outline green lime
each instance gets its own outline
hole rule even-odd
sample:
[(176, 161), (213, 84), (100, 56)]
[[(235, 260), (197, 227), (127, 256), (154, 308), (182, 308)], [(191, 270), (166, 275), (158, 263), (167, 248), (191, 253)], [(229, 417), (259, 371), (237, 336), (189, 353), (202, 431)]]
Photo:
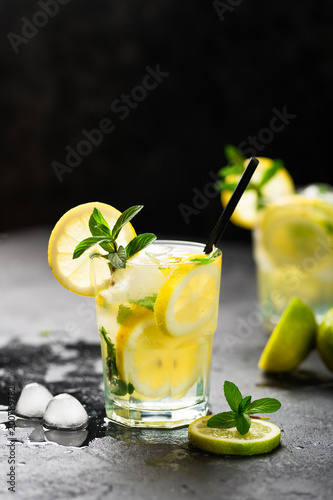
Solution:
[(258, 364), (259, 368), (269, 372), (288, 372), (294, 370), (306, 357), (314, 346), (315, 342), (317, 326), (314, 314), (310, 307), (300, 300), (299, 298), (295, 297), (291, 301), (283, 313), (278, 323), (272, 333), (262, 353)]
[(329, 370), (333, 371), (333, 308), (327, 311), (321, 323), (318, 328), (316, 343), (319, 354)]
[(250, 429), (245, 435), (241, 435), (235, 427), (227, 429), (223, 429), (207, 427), (207, 422), (212, 416), (206, 416), (198, 419), (191, 423), (188, 430), (188, 437), (190, 442), (202, 450), (217, 454), (240, 455), (251, 455), (267, 453), (271, 451), (279, 445), (281, 432), (278, 426), (266, 421), (252, 421)]

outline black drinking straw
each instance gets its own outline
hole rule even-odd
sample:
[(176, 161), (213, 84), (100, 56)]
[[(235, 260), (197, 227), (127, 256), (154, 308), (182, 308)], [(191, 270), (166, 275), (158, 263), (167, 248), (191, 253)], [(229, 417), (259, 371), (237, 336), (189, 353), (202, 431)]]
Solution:
[(221, 238), (232, 215), (239, 201), (251, 179), (259, 163), (258, 159), (254, 158), (251, 158), (238, 183), (229, 201), (220, 216), (209, 238), (204, 250), (204, 253), (209, 254), (212, 250), (213, 245), (217, 245)]

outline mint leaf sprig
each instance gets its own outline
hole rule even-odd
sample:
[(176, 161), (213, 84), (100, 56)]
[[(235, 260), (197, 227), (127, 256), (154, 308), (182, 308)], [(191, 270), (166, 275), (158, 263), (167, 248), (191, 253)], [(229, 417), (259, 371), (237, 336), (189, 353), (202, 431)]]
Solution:
[(110, 388), (111, 392), (117, 396), (124, 396), (128, 394), (130, 395), (134, 392), (135, 388), (131, 383), (127, 383), (119, 378), (119, 375), (116, 360), (116, 347), (109, 338), (106, 330), (102, 325), (100, 332), (103, 338), (106, 343), (107, 350), (106, 363), (108, 370), (108, 375), (110, 383)]
[[(227, 177), (231, 175), (239, 175), (244, 172), (246, 159), (244, 155), (242, 155), (236, 147), (232, 145), (226, 145), (224, 150), (228, 163), (227, 165), (221, 168), (218, 172), (218, 175), (222, 178), (217, 183), (218, 190), (227, 190), (232, 191), (237, 187), (237, 182), (233, 182), (227, 181)], [(247, 190), (251, 189), (256, 191), (258, 196), (258, 208), (264, 206), (265, 197), (263, 193), (263, 188), (281, 167), (283, 167), (283, 161), (277, 158), (273, 163), (264, 173), (259, 183), (250, 182), (247, 187)]]
[(199, 265), (207, 264), (213, 262), (219, 251), (220, 250), (216, 249), (208, 256), (204, 256), (206, 255), (196, 257), (191, 259), (191, 262), (195, 262)]
[(99, 210), (95, 207), (89, 219), (89, 228), (92, 236), (85, 239), (78, 244), (74, 250), (73, 259), (77, 259), (86, 251), (97, 244), (107, 253), (94, 252), (90, 254), (90, 258), (102, 258), (107, 260), (111, 273), (118, 269), (126, 267), (126, 262), (137, 253), (149, 245), (156, 240), (156, 236), (151, 233), (146, 233), (138, 235), (129, 242), (125, 247), (118, 245), (117, 240), (121, 230), (143, 207), (143, 205), (137, 205), (129, 208), (122, 213), (119, 217), (111, 230), (107, 222)]
[(225, 381), (224, 386), (224, 393), (227, 401), (231, 409), (231, 411), (219, 413), (210, 418), (207, 423), (208, 427), (225, 429), (235, 427), (241, 435), (245, 435), (249, 431), (251, 424), (251, 418), (266, 419), (270, 417), (255, 417), (254, 414), (263, 413), (271, 413), (275, 412), (281, 408), (281, 404), (277, 399), (271, 398), (262, 398), (251, 402), (252, 396), (247, 396), (243, 398), (241, 392), (235, 384), (229, 381)]

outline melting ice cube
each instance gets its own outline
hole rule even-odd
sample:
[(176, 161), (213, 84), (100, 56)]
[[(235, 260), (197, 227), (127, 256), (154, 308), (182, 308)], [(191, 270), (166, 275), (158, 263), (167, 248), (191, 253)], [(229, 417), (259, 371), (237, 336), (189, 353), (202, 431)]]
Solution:
[(16, 413), (20, 416), (31, 418), (39, 418), (43, 417), (46, 407), (53, 396), (43, 385), (36, 383), (30, 383), (23, 388), (20, 396), (16, 406)]
[(56, 396), (49, 402), (45, 411), (43, 422), (45, 427), (53, 429), (71, 429), (75, 430), (83, 428), (88, 424), (88, 414), (80, 402), (74, 397), (68, 394), (63, 393)]
[(41, 420), (33, 419), (25, 419), (21, 418), (16, 420), (16, 427), (21, 428), (30, 428), (34, 429), (28, 437), (30, 442), (41, 442), (45, 441), (43, 425)]
[(88, 430), (73, 430), (69, 433), (68, 430), (46, 430), (45, 433), (45, 437), (47, 441), (51, 441), (63, 446), (67, 446), (80, 447), (84, 442), (87, 438), (88, 434)]

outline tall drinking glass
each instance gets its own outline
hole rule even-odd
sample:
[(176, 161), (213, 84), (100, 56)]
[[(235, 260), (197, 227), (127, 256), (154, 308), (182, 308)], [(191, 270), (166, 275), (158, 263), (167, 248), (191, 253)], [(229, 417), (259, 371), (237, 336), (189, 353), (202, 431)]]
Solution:
[(330, 194), (326, 199), (312, 198), (305, 189), (303, 194), (296, 195), (291, 198), (282, 199), (281, 202), (272, 204), (263, 209), (253, 236), (254, 254), (257, 268), (258, 290), (260, 305), (266, 331), (271, 331), (279, 320), (280, 315), (294, 296), (299, 297), (313, 309), (319, 322), (327, 310), (333, 306), (333, 200)]
[(156, 242), (127, 262), (125, 269), (116, 270), (111, 279), (98, 286), (96, 294), (97, 320), (101, 341), (107, 418), (130, 427), (159, 427), (170, 428), (185, 425), (207, 413), (213, 336), (217, 325), (222, 254), (217, 248), (207, 257), (203, 252), (204, 244), (164, 240)]

